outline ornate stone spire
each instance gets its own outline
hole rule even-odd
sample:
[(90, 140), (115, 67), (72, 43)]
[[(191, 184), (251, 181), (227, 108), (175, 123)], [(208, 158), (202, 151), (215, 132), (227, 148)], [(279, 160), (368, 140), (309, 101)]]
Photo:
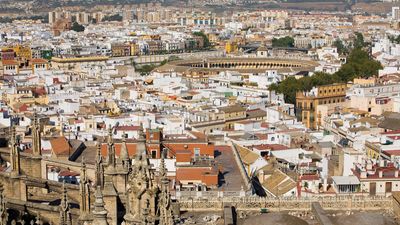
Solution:
[(173, 215), (171, 207), (171, 203), (172, 203), (170, 194), (169, 189), (169, 181), (167, 177), (167, 171), (165, 165), (164, 158), (165, 154), (165, 150), (164, 149), (161, 160), (160, 169), (161, 192), (158, 201), (157, 208), (158, 206), (159, 218), (159, 224), (167, 225), (171, 225), (175, 224), (174, 222)]
[(80, 176), (80, 183), (87, 183), (88, 181), (87, 174), (87, 170), (85, 161), (85, 157), (82, 157), (81, 165)]
[(65, 182), (64, 180), (62, 187), (62, 196), (59, 211), (60, 209), (60, 225), (72, 225), (72, 221), (71, 216), (68, 199), (67, 195), (67, 191), (65, 186)]
[(90, 213), (90, 189), (89, 182), (87, 176), (87, 171), (84, 157), (82, 160), (81, 166), (80, 177), (80, 187), (79, 191), (80, 197), (80, 215), (79, 220), (83, 221), (87, 220)]
[(126, 141), (125, 134), (123, 134), (122, 141), (121, 149), (118, 162), (119, 166), (124, 170), (128, 171), (130, 168), (130, 160), (128, 151)]
[(1, 181), (0, 184), (0, 224), (2, 225), (6, 225), (8, 220), (8, 215), (7, 211), (5, 198), (4, 191), (3, 183)]
[(43, 225), (43, 222), (40, 217), (40, 214), (39, 211), (35, 218), (36, 222), (35, 220), (35, 224), (39, 225)]
[(40, 124), (36, 110), (34, 112), (34, 116), (32, 122), (32, 145), (33, 155), (36, 156), (41, 156), (41, 133)]
[(103, 187), (104, 185), (104, 170), (102, 157), (101, 150), (101, 143), (99, 143), (97, 147), (96, 157), (95, 168), (95, 183), (96, 187), (98, 186)]
[(109, 128), (107, 148), (108, 152), (107, 163), (108, 168), (106, 169), (111, 169), (111, 170), (115, 169), (116, 164), (115, 155), (115, 149), (113, 137), (113, 128), (110, 126)]
[(93, 224), (98, 225), (108, 225), (107, 218), (107, 213), (108, 213), (104, 206), (103, 195), (101, 191), (101, 187), (99, 186), (97, 186), (95, 196), (94, 210), (93, 213), (94, 217)]
[(16, 176), (20, 175), (20, 153), (18, 147), (18, 143), (16, 134), (16, 130), (15, 125), (12, 124), (10, 129), (10, 156), (11, 170), (11, 174), (12, 176)]
[(141, 211), (142, 211), (142, 216), (141, 221), (142, 225), (151, 225), (152, 223), (152, 221), (150, 215), (150, 202), (148, 198), (147, 200), (146, 198), (145, 203)]
[(166, 172), (167, 172), (165, 164), (165, 154), (166, 150), (164, 149), (162, 152), (161, 156), (160, 165), (159, 174), (160, 172), (160, 178), (162, 178), (166, 177)]

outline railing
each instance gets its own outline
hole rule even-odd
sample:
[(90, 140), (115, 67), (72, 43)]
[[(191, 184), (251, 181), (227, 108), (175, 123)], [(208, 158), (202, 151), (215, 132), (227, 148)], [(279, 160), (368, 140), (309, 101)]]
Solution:
[(190, 200), (195, 199), (197, 200), (202, 199), (207, 199), (226, 198), (238, 198), (243, 197), (246, 195), (245, 191), (176, 191), (175, 194), (175, 198), (179, 200), (181, 199), (185, 200), (190, 199)]
[(393, 197), (377, 196), (373, 197), (361, 196), (348, 196), (326, 197), (291, 198), (269, 198), (248, 196), (250, 197), (230, 197), (208, 198), (199, 199), (191, 198), (183, 198), (179, 199), (180, 206), (181, 210), (198, 211), (208, 211), (213, 210), (222, 211), (225, 204), (233, 205), (237, 210), (254, 211), (258, 211), (263, 208), (266, 208), (271, 211), (292, 210), (297, 210), (310, 211), (313, 202), (319, 202), (324, 210), (330, 210), (392, 210), (393, 202)]

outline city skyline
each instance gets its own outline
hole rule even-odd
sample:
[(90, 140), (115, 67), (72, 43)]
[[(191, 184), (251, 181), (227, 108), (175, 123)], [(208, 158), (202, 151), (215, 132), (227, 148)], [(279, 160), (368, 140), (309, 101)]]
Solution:
[(356, 224), (394, 225), (400, 223), (400, 9), (399, 1), (344, 1), (200, 0), (132, 1), (128, 0), (92, 1), (0, 1), (0, 225), (180, 225), (198, 224), (217, 225), (295, 225)]

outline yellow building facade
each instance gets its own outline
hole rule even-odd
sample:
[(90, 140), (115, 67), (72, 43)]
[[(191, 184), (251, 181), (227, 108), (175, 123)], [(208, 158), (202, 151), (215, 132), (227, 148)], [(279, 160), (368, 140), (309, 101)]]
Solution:
[(28, 60), (32, 58), (32, 52), (30, 46), (17, 45), (13, 47), (14, 52), (15, 52), (17, 57), (26, 59)]
[(230, 41), (226, 43), (225, 46), (225, 50), (227, 54), (234, 53), (238, 51), (238, 46), (236, 42), (230, 42)]
[(314, 129), (319, 129), (322, 123), (322, 117), (316, 110), (318, 105), (325, 105), (336, 104), (345, 102), (346, 91), (347, 87), (346, 84), (334, 84), (330, 85), (318, 86), (312, 93), (310, 92), (306, 93), (302, 92), (296, 92), (296, 115), (298, 120), (303, 122), (307, 128)]

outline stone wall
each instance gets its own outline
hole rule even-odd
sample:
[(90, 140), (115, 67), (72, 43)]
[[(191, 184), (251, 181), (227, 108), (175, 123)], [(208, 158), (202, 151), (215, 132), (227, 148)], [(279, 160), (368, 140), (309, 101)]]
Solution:
[(293, 210), (298, 211), (311, 211), (312, 202), (319, 202), (324, 210), (392, 210), (393, 202), (391, 197), (383, 197), (352, 196), (339, 196), (337, 197), (324, 197), (302, 198), (269, 198), (253, 197), (231, 198), (228, 197), (224, 198), (210, 198), (206, 199), (184, 198), (180, 198), (180, 207), (182, 211), (222, 211), (225, 205), (230, 205), (235, 207), (239, 211), (260, 211), (260, 209), (265, 208), (271, 211)]

